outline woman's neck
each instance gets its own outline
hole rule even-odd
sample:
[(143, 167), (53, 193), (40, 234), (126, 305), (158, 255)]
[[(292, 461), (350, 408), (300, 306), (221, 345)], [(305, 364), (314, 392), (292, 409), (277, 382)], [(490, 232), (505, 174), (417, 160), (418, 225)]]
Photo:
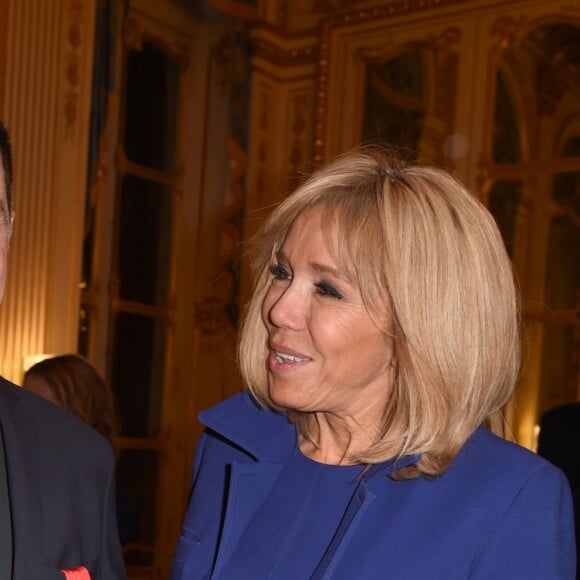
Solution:
[(351, 456), (357, 452), (365, 450), (375, 442), (379, 431), (378, 426), (369, 428), (369, 422), (361, 423), (352, 417), (341, 417), (328, 413), (315, 412), (311, 414), (312, 421), (311, 426), (312, 441), (299, 434), (298, 442), (301, 452), (314, 461), (332, 465), (347, 465), (356, 463)]

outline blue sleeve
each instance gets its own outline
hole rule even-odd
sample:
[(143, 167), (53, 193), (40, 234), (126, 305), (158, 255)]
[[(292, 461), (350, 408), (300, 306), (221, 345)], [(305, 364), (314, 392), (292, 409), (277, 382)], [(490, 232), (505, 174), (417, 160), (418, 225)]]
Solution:
[(492, 578), (524, 578), (528, 580), (576, 580), (576, 553), (573, 508), (569, 484), (562, 472), (547, 463), (543, 463), (524, 484), (513, 499), (503, 518), (494, 529), (470, 578), (477, 580), (488, 580)]

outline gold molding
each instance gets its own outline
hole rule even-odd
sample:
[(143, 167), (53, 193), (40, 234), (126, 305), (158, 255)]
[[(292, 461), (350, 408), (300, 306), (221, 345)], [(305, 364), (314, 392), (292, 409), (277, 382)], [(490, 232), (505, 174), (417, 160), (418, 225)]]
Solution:
[(445, 121), (448, 130), (453, 127), (453, 118), (456, 107), (457, 88), (459, 61), (459, 55), (456, 47), (462, 39), (462, 34), (460, 28), (454, 27), (444, 30), (441, 34), (431, 37), (429, 47), (434, 54), (436, 71), (434, 115)]
[(232, 17), (251, 21), (258, 18), (258, 9), (246, 3), (235, 0), (205, 0), (208, 4), (217, 10)]
[(526, 29), (529, 22), (527, 18), (523, 17), (517, 20), (510, 17), (504, 17), (495, 21), (491, 28), (491, 35), (495, 40), (495, 44), (500, 50), (504, 50), (511, 45), (518, 41), (525, 36)]
[(65, 88), (64, 105), (65, 129), (65, 136), (68, 140), (73, 138), (78, 117), (79, 97), (79, 88), (81, 77), (81, 55), (83, 39), (82, 28), (84, 16), (84, 6), (82, 0), (72, 0), (68, 3), (66, 30), (66, 44), (67, 46), (65, 58), (66, 59), (64, 84)]
[(280, 46), (271, 41), (264, 38), (252, 38), (252, 50), (255, 58), (261, 58), (277, 66), (293, 66), (305, 64), (311, 64), (315, 61), (317, 53), (316, 46), (308, 46), (288, 48)]
[(137, 18), (127, 17), (123, 23), (122, 35), (124, 44), (128, 50), (139, 51), (143, 50), (144, 43), (149, 42), (153, 43), (160, 47), (172, 58), (178, 61), (180, 70), (181, 74), (189, 67), (191, 60), (190, 52), (188, 46), (184, 43), (177, 42), (171, 45), (166, 42), (160, 37), (147, 31), (143, 27), (141, 22)]
[(342, 13), (332, 17), (327, 21), (333, 28), (363, 24), (367, 22), (392, 18), (391, 17), (424, 12), (433, 9), (439, 9), (469, 2), (469, 0), (399, 0), (385, 5), (360, 9)]
[[(312, 91), (306, 89), (302, 89), (290, 93), (289, 104), (290, 109), (288, 131), (289, 139), (288, 165), (286, 174), (293, 180), (298, 173), (305, 170), (310, 157), (311, 132), (310, 130), (314, 101)], [(293, 189), (296, 183), (289, 183), (289, 188)]]
[(314, 0), (314, 6), (315, 10), (322, 12), (327, 13), (338, 10), (343, 10), (347, 8), (350, 4), (350, 0)]
[(259, 108), (258, 106), (259, 115), (257, 127), (257, 140), (258, 144), (257, 149), (256, 176), (256, 181), (255, 185), (259, 200), (264, 200), (266, 185), (268, 182), (268, 170), (269, 158), (268, 153), (270, 145), (270, 119), (271, 101), (272, 97), (271, 92), (271, 87), (266, 85), (265, 83), (261, 83), (258, 96)]

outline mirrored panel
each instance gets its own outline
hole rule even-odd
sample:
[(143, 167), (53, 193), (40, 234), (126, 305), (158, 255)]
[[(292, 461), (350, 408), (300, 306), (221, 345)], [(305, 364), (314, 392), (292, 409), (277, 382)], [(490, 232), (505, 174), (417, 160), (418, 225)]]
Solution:
[(171, 172), (175, 169), (175, 151), (178, 108), (178, 95), (180, 70), (178, 59), (171, 58), (163, 48), (152, 42), (144, 42), (141, 49), (129, 51), (127, 64), (126, 91), (125, 154), (130, 160), (145, 166), (164, 171)]
[(368, 61), (366, 65), (366, 80), (364, 98), (364, 110), (362, 134), (362, 142), (381, 140), (404, 150), (407, 158), (415, 159), (420, 149), (420, 144), (423, 133), (424, 120), (426, 113), (424, 80), (425, 74), (423, 49), (414, 47), (388, 60), (382, 62)]
[(171, 248), (173, 200), (171, 189), (161, 184), (131, 175), (126, 175), (123, 180), (120, 204), (118, 259), (119, 292), (121, 299), (151, 305), (162, 306), (167, 305), (170, 285)]
[(121, 421), (121, 435), (126, 437), (155, 438), (159, 436), (160, 428), (162, 395), (163, 391), (167, 329), (167, 323), (163, 320), (137, 314), (122, 312), (115, 316), (113, 347), (112, 384)]

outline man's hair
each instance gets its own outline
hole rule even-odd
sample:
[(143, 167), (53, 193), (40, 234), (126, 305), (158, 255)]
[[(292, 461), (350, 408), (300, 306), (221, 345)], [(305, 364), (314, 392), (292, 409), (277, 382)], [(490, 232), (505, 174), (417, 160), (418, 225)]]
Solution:
[[(482, 424), (503, 435), (503, 409), (513, 392), (520, 365), (518, 302), (511, 264), (492, 215), (468, 190), (445, 170), (404, 163), (385, 148), (371, 147), (349, 152), (318, 171), (277, 207), (248, 246), (257, 283), (242, 328), (238, 357), (241, 371), (248, 388), (263, 405), (276, 408), (269, 396), (266, 359), (268, 351), (267, 330), (261, 318), (261, 306), (272, 279), (270, 268), (295, 219), (308, 208), (318, 206), (322, 213), (322, 229), (338, 267), (358, 283), (366, 308), (380, 329), (394, 340), (397, 378), (384, 412), (380, 439), (368, 449), (358, 449), (352, 458), (364, 464), (378, 463), (405, 455), (420, 455), (419, 463), (405, 476), (442, 474), (471, 434)], [(303, 436), (315, 442), (317, 429), (311, 414), (288, 410)], [(388, 327), (377, 315), (386, 307), (392, 321)], [(331, 233), (338, 226), (338, 239), (333, 243)]]
[(4, 181), (6, 192), (6, 198), (8, 206), (8, 210), (11, 215), (12, 211), (12, 155), (10, 141), (8, 133), (2, 121), (0, 119), (0, 156), (4, 173)]

